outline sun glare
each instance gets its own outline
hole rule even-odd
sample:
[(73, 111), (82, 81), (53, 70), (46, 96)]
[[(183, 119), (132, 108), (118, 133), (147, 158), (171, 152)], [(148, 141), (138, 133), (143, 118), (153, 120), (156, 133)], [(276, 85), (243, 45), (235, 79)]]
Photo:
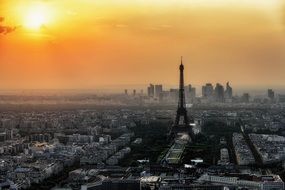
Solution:
[(24, 21), (24, 26), (29, 29), (35, 30), (39, 29), (43, 26), (47, 24), (50, 20), (51, 13), (48, 8), (47, 6), (41, 5), (35, 5), (31, 7), (30, 7), (25, 14)]

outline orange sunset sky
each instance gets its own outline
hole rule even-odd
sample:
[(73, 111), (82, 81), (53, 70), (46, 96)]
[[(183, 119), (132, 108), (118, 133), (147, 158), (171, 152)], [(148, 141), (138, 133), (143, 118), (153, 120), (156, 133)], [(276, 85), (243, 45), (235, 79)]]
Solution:
[(39, 88), (94, 88), (104, 85), (123, 85), (156, 83), (169, 84), (176, 84), (178, 80), (178, 65), (182, 54), (184, 58), (186, 83), (190, 83), (200, 85), (207, 82), (213, 83), (230, 81), (234, 85), (285, 85), (285, 0), (0, 0), (0, 89)]

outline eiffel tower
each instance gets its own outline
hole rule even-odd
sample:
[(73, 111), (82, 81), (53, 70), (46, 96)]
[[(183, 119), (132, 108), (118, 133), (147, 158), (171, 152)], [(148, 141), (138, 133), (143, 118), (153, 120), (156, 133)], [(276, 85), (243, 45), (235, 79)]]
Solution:
[(174, 136), (178, 133), (188, 133), (193, 140), (193, 135), (191, 126), (189, 124), (189, 119), (187, 113), (185, 98), (184, 85), (184, 67), (182, 57), (181, 58), (181, 63), (179, 67), (180, 73), (179, 93), (179, 97), (178, 106), (176, 114), (176, 118), (174, 124), (171, 129), (170, 135), (173, 136)]

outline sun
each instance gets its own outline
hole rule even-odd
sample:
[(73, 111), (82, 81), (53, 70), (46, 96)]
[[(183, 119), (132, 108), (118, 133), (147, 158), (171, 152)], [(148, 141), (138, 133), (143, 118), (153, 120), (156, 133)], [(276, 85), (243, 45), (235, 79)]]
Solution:
[(41, 4), (37, 4), (30, 7), (29, 8), (26, 12), (24, 18), (24, 25), (27, 29), (36, 30), (40, 29), (41, 27), (46, 25), (50, 22), (51, 12), (48, 7)]

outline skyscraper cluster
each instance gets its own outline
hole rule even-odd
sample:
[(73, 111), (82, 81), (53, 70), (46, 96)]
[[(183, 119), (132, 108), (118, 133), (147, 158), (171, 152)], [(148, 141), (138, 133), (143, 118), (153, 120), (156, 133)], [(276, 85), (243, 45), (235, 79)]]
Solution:
[(203, 86), (202, 87), (202, 98), (209, 101), (224, 102), (231, 102), (232, 100), (232, 95), (233, 91), (231, 86), (230, 86), (229, 82), (227, 82), (226, 87), (226, 89), (224, 89), (224, 86), (219, 83), (216, 84), (215, 89), (211, 83), (207, 83)]
[[(185, 98), (186, 104), (201, 103), (247, 103), (270, 103), (285, 102), (285, 95), (280, 94), (276, 94), (273, 89), (267, 89), (265, 93), (261, 96), (252, 95), (247, 92), (243, 92), (242, 94), (233, 96), (233, 88), (228, 81), (224, 86), (220, 83), (216, 83), (216, 85), (209, 83), (204, 84), (201, 89), (201, 95), (197, 94), (197, 90), (193, 85), (189, 84), (184, 86)], [(130, 89), (130, 93), (127, 88), (124, 90), (124, 94), (129, 97), (137, 98), (141, 101), (146, 102), (151, 104), (153, 103), (176, 104), (179, 97), (179, 88), (173, 88), (167, 89), (161, 84), (157, 84), (151, 83), (147, 86), (146, 93), (142, 90)]]
[(162, 95), (163, 91), (163, 86), (160, 84), (155, 84), (157, 85), (150, 84), (147, 89), (148, 97), (157, 98), (159, 99)]
[[(147, 94), (148, 98), (153, 99), (159, 100), (160, 101), (177, 102), (177, 101), (179, 94), (179, 89), (173, 88), (172, 88), (168, 90), (169, 91), (163, 90), (163, 85), (159, 84), (153, 85), (155, 84), (149, 84), (149, 86), (147, 88)], [(185, 91), (185, 97), (187, 102), (194, 102), (194, 101), (196, 97), (196, 88), (195, 88), (190, 84), (184, 87)]]

